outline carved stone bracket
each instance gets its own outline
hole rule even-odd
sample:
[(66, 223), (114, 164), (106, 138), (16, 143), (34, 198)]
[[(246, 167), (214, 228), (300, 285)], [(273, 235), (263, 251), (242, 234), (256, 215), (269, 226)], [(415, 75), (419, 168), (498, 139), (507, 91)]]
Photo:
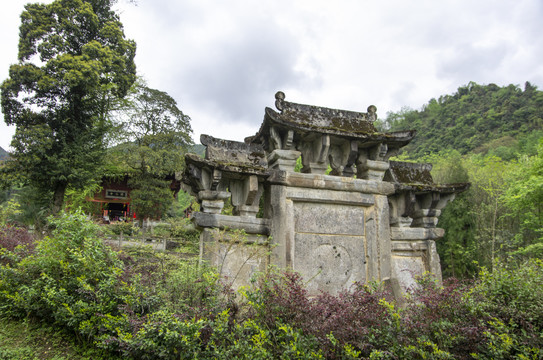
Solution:
[(329, 153), (329, 159), (330, 165), (332, 169), (330, 175), (334, 175), (350, 177), (354, 176), (354, 171), (353, 167), (355, 163), (358, 156), (358, 141), (345, 141), (340, 145), (336, 145), (331, 147)]
[(234, 207), (234, 215), (255, 217), (259, 209), (259, 201), (263, 191), (263, 187), (259, 183), (257, 176), (253, 175), (240, 180), (232, 180), (230, 183), (230, 189), (232, 193), (232, 204)]
[(231, 194), (230, 192), (223, 191), (203, 190), (198, 193), (198, 197), (201, 201), (202, 211), (205, 213), (216, 214), (220, 214), (224, 206), (225, 200), (229, 198)]
[(448, 202), (455, 198), (455, 193), (441, 193), (437, 190), (425, 192), (417, 193), (413, 190), (405, 190), (398, 192), (395, 196), (390, 198), (390, 209), (391, 213), (390, 220), (391, 226), (398, 227), (427, 228), (435, 228), (442, 210)]
[(293, 148), (294, 134), (294, 130), (289, 130), (283, 131), (283, 135), (281, 132), (276, 126), (272, 126), (269, 131), (270, 131), (269, 138), (267, 142), (270, 145), (268, 150), (271, 151), (279, 149), (284, 150), (289, 150)]
[(189, 164), (187, 169), (193, 183), (195, 185), (196, 191), (209, 190), (219, 191), (224, 190), (224, 184), (221, 183), (222, 177), (222, 173), (220, 170), (212, 168), (199, 168), (193, 164)]
[(301, 146), (302, 162), (303, 166), (302, 171), (304, 173), (321, 174), (325, 174), (328, 168), (328, 163), (327, 163), (330, 146), (330, 135), (319, 135), (312, 141), (306, 141)]
[(363, 159), (357, 163), (357, 177), (362, 179), (382, 181), (383, 178), (386, 171), (389, 167), (389, 163), (385, 161), (376, 161), (367, 159)]
[(410, 215), (413, 219), (411, 226), (412, 227), (433, 228), (437, 226), (439, 216), (441, 215), (441, 208), (442, 210), (448, 202), (455, 198), (455, 194), (453, 193), (445, 194), (437, 192), (431, 192), (426, 194), (416, 195), (416, 200)]
[(440, 217), (441, 211), (436, 209), (420, 209), (415, 211), (413, 215), (413, 221), (411, 227), (433, 228), (437, 226), (438, 220), (439, 215)]
[(368, 149), (359, 152), (356, 160), (357, 168), (357, 178), (382, 181), (386, 171), (389, 169), (389, 163), (385, 160), (388, 150), (387, 144), (381, 143)]

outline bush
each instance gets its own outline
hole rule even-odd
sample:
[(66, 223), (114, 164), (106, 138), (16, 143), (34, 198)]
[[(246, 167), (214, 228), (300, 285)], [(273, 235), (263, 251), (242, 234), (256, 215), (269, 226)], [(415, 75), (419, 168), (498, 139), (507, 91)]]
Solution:
[(35, 239), (33, 235), (23, 228), (11, 226), (6, 226), (1, 228), (0, 229), (0, 264), (6, 265), (7, 264), (15, 264), (23, 258), (33, 253), (35, 248)]
[(108, 225), (106, 225), (106, 229), (113, 234), (118, 236), (122, 234), (128, 236), (134, 236), (138, 234), (140, 230), (137, 226), (135, 226), (133, 222), (115, 222)]
[(255, 287), (243, 292), (250, 307), (250, 315), (268, 328), (277, 330), (279, 325), (286, 324), (302, 331), (302, 333), (315, 338), (327, 358), (340, 358), (346, 355), (346, 351), (368, 357), (374, 349), (389, 349), (396, 340), (396, 334), (399, 329), (396, 312), (393, 305), (385, 300), (391, 298), (390, 294), (380, 288), (357, 283), (353, 284), (350, 290), (341, 292), (336, 296), (324, 292), (314, 297), (310, 297), (305, 288), (300, 275), (292, 272), (287, 272), (281, 275), (273, 273), (268, 274), (258, 279)]
[(0, 301), (3, 313), (15, 316), (25, 316), (30, 315), (54, 321), (58, 324), (77, 330), (80, 323), (98, 312), (116, 311), (117, 301), (114, 297), (117, 277), (121, 272), (121, 264), (114, 252), (95, 236), (98, 228), (81, 213), (73, 214), (63, 214), (58, 218), (49, 218), (52, 234), (37, 242), (35, 253), (23, 259), (12, 267), (1, 267), (2, 282), (0, 282)]
[(177, 238), (182, 240), (188, 243), (198, 243), (199, 241), (200, 231), (196, 230), (194, 226), (189, 219), (186, 218), (172, 222), (170, 230), (172, 238)]
[(411, 294), (409, 303), (402, 320), (405, 330), (406, 342), (415, 347), (420, 347), (421, 343), (431, 344), (438, 349), (445, 350), (456, 357), (463, 358), (472, 353), (477, 353), (486, 342), (485, 333), (489, 331), (489, 327), (485, 323), (486, 318), (474, 312), (470, 302), (466, 301), (466, 296), (473, 286), (468, 282), (462, 282), (456, 279), (448, 279), (443, 287), (437, 286), (430, 274), (426, 274), (417, 280), (419, 285)]
[(160, 296), (163, 306), (174, 312), (179, 313), (187, 312), (187, 308), (205, 307), (212, 308), (216, 303), (216, 298), (219, 292), (216, 273), (209, 269), (203, 266), (199, 266), (197, 260), (185, 260), (176, 262), (176, 268), (171, 270), (160, 284)]
[[(543, 346), (543, 261), (539, 259), (534, 259), (519, 265), (500, 263), (495, 263), (492, 272), (485, 268), (481, 269), (477, 283), (469, 295), (469, 301), (478, 315), (491, 319), (487, 321), (493, 330), (486, 335), (489, 342), (496, 348), (498, 339), (502, 347), (501, 352), (505, 353), (505, 358), (524, 355), (535, 359), (535, 353), (543, 356), (540, 352)], [(496, 354), (491, 354), (496, 358)]]

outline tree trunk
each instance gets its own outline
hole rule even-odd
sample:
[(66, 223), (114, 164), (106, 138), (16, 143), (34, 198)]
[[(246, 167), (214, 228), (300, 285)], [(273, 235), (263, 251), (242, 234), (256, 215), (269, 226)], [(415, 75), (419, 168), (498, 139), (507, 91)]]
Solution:
[(498, 204), (498, 198), (496, 198), (495, 203), (493, 217), (492, 227), (491, 240), (492, 240), (491, 247), (491, 267), (493, 273), (495, 259), (495, 255), (496, 231), (497, 216)]
[(64, 196), (66, 191), (66, 187), (67, 187), (66, 183), (58, 183), (55, 189), (55, 191), (53, 196), (53, 200), (52, 215), (56, 215), (62, 210), (64, 202)]

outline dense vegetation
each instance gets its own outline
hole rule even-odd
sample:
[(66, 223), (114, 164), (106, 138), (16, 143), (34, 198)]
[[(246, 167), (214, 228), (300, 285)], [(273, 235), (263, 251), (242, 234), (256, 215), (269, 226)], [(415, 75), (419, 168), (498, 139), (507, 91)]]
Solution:
[(446, 207), (440, 218), (439, 226), (445, 228), (447, 234), (437, 244), (445, 276), (472, 277), (476, 275), (480, 265), (492, 268), (494, 260), (515, 261), (541, 257), (543, 253), (543, 105), (543, 93), (527, 82), (524, 91), (513, 85), (503, 87), (471, 83), (459, 88), (455, 94), (442, 96), (437, 100), (433, 99), (420, 110), (406, 110), (391, 114), (379, 125), (392, 131), (409, 128), (417, 130), (417, 135), (398, 158), (403, 160), (432, 163), (434, 179), (440, 183), (471, 182), (471, 188)]
[(108, 114), (111, 104), (125, 95), (136, 77), (134, 59), (136, 46), (134, 42), (125, 38), (122, 25), (117, 14), (111, 8), (115, 1), (101, 0), (58, 0), (48, 4), (27, 4), (21, 16), (18, 63), (10, 66), (8, 79), (4, 80), (0, 86), (2, 111), (7, 124), (17, 126), (11, 145), (13, 149), (10, 160), (2, 167), (3, 180), (19, 184), (31, 185), (45, 197), (50, 197), (53, 212), (61, 211), (66, 190), (71, 187), (78, 189), (84, 188), (100, 169), (106, 146), (104, 137), (109, 128)]
[(397, 113), (388, 113), (386, 119), (379, 124), (382, 130), (393, 131), (415, 129), (417, 133), (415, 140), (405, 147), (404, 151), (414, 158), (419, 158), (425, 155), (437, 153), (444, 150), (455, 150), (464, 155), (468, 153), (492, 153), (506, 160), (510, 160), (521, 154), (533, 155), (538, 138), (543, 137), (543, 93), (527, 81), (523, 90), (514, 85), (500, 87), (494, 84), (481, 85), (472, 82), (459, 88), (455, 94), (441, 96), (437, 99), (432, 99), (420, 110), (404, 109)]
[[(49, 219), (49, 235), (37, 241), (25, 230), (6, 226), (0, 236), (0, 314), (15, 319), (38, 319), (74, 335), (81, 343), (94, 344), (93, 358), (176, 359), (206, 358), (211, 359), (319, 359), (361, 358), (378, 359), (511, 359), (536, 359), (541, 357), (543, 322), (543, 262), (530, 261), (515, 269), (497, 262), (492, 273), (482, 268), (477, 281), (469, 283), (451, 281), (439, 288), (428, 278), (421, 278), (419, 288), (413, 291), (404, 307), (399, 307), (380, 284), (357, 284), (336, 296), (324, 293), (316, 297), (309, 297), (298, 274), (269, 272), (255, 278), (252, 286), (235, 293), (223, 286), (215, 272), (172, 254), (158, 253), (140, 248), (116, 252), (104, 244), (98, 235), (99, 228), (87, 219), (84, 214), (76, 212)], [(0, 357), (9, 358), (18, 352), (0, 347)]]

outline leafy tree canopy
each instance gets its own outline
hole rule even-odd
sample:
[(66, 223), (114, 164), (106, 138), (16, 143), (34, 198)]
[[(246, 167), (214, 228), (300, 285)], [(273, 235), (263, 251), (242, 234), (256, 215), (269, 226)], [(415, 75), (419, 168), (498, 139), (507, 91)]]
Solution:
[(80, 187), (95, 177), (102, 161), (105, 148), (104, 135), (108, 127), (108, 113), (113, 100), (125, 95), (134, 81), (136, 73), (134, 59), (136, 46), (134, 42), (125, 38), (119, 17), (110, 9), (115, 0), (57, 0), (49, 4), (27, 4), (21, 16), (18, 63), (10, 67), (9, 76), (1, 85), (1, 103), (7, 125), (16, 125), (16, 132), (11, 144), (14, 149), (12, 161), (4, 168), (4, 173), (16, 173), (18, 178), (44, 192), (50, 191), (54, 193), (53, 211), (58, 211), (62, 205), (67, 186)]
[(139, 218), (160, 217), (168, 209), (174, 199), (170, 187), (176, 173), (182, 171), (184, 164), (184, 155), (188, 147), (192, 145), (190, 118), (179, 109), (175, 100), (165, 92), (150, 88), (141, 79), (133, 87), (129, 95), (117, 112), (118, 125), (115, 130), (119, 144), (110, 150), (110, 159), (115, 162), (111, 168), (123, 169), (130, 174), (130, 185), (135, 189), (131, 192), (132, 204)]

